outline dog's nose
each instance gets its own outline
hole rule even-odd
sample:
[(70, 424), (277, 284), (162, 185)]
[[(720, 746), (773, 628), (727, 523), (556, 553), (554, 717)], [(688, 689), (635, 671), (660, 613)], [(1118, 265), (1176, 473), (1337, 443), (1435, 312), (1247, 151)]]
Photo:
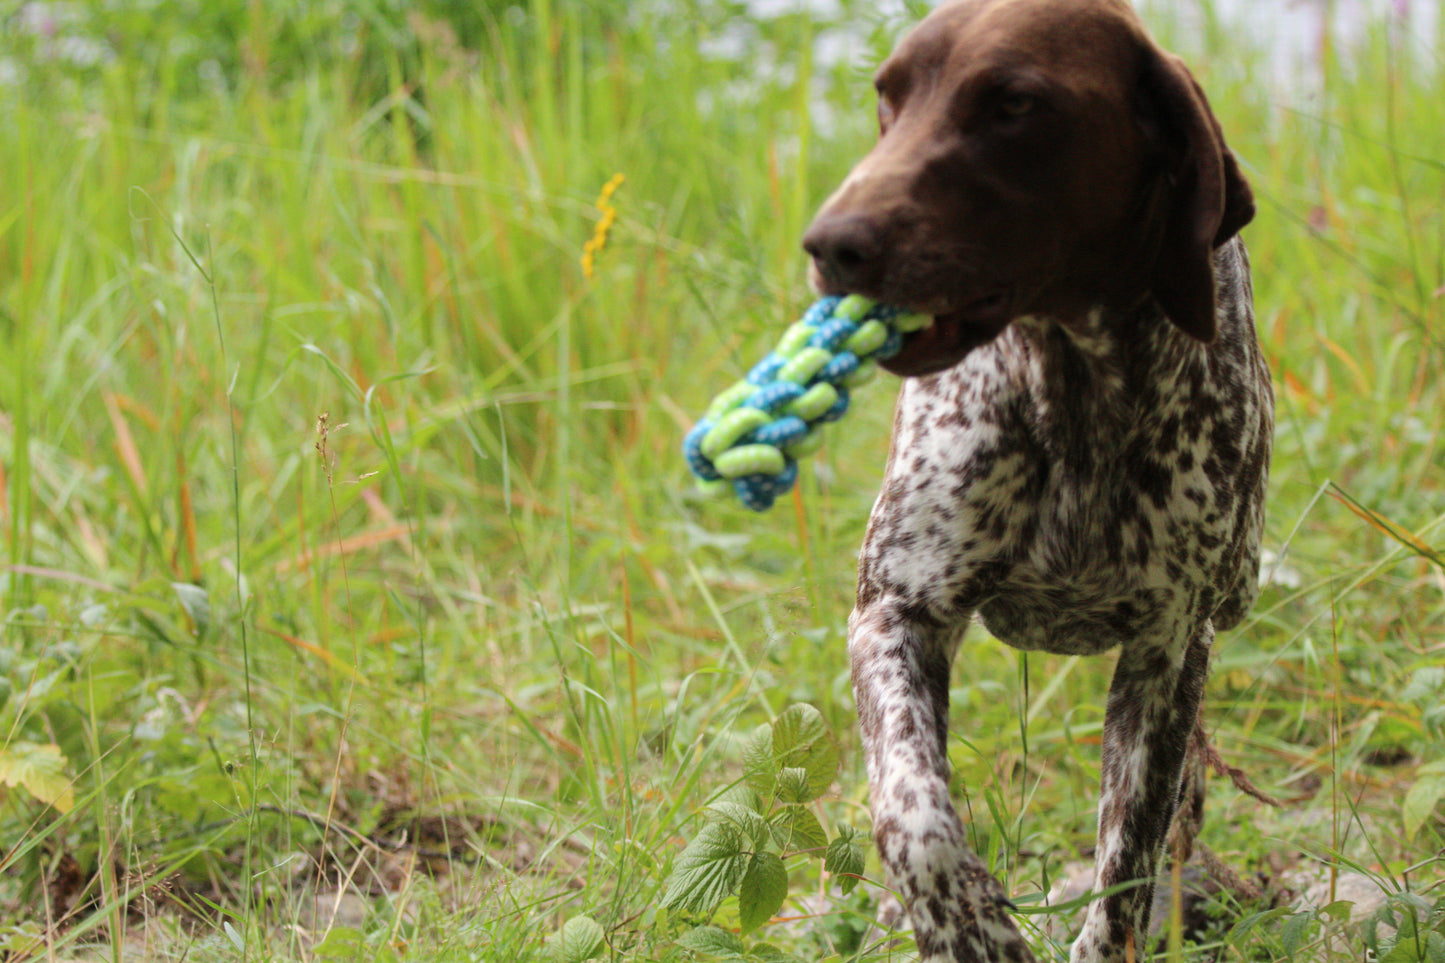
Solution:
[(812, 259), (828, 286), (852, 291), (870, 288), (882, 274), (883, 238), (877, 220), (854, 213), (825, 214), (816, 219), (804, 235), (803, 246)]

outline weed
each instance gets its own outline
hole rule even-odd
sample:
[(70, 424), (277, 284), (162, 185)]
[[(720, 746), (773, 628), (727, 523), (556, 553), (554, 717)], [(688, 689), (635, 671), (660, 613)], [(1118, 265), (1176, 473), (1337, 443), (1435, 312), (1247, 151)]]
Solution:
[[(789, 708), (770, 724), (758, 727), (743, 748), (744, 775), (742, 781), (707, 804), (708, 820), (675, 860), (661, 905), (709, 919), (730, 896), (737, 898), (737, 924), (744, 937), (774, 918), (789, 895), (788, 858), (805, 856), (821, 860), (825, 871), (839, 880), (839, 891), (846, 896), (859, 882), (865, 865), (859, 831), (843, 823), (831, 840), (809, 805), (830, 787), (838, 768), (839, 750), (816, 708), (801, 703)], [(743, 944), (714, 926), (706, 925), (686, 931), (677, 938), (682, 946), (711, 952), (724, 946), (741, 951)]]

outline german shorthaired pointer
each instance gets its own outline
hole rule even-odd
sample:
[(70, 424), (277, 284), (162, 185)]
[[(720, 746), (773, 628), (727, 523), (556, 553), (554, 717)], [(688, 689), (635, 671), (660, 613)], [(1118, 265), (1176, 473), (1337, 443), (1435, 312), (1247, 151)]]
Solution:
[(955, 0), (928, 15), (877, 72), (880, 139), (826, 203), (805, 236), (815, 287), (825, 293), (854, 292), (934, 316), (886, 366), (904, 380), (885, 480), (868, 526), (848, 644), (871, 789), (875, 839), (890, 882), (909, 909), (919, 953), (927, 963), (1034, 960), (1009, 915), (1007, 895), (968, 846), (948, 791), (947, 723), (950, 664), (972, 616), (1011, 647), (1091, 655), (1120, 646), (1105, 719), (1094, 890), (1138, 883), (1092, 903), (1070, 955), (1074, 963), (1145, 959), (1152, 883), (1176, 809), (1203, 789), (1197, 765), (1186, 766), (1216, 629), (1236, 626), (1254, 600), (1273, 413), (1271, 382), (1254, 331), (1247, 257), (1236, 234), (1253, 216), (1253, 200), (1202, 93), (1180, 61), (1154, 45), (1126, 0)]

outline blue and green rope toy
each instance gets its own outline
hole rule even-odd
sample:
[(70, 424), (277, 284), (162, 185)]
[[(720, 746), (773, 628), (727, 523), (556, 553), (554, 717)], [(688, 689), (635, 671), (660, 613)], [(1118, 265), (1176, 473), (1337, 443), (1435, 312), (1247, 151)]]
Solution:
[(733, 490), (744, 505), (756, 511), (765, 511), (797, 481), (798, 459), (814, 453), (821, 444), (820, 425), (840, 419), (848, 411), (851, 390), (876, 375), (876, 359), (886, 359), (900, 351), (904, 334), (926, 327), (932, 319), (856, 295), (821, 298), (785, 332), (777, 347), (740, 381), (718, 395), (684, 440), (683, 451), (691, 469), (708, 491)]

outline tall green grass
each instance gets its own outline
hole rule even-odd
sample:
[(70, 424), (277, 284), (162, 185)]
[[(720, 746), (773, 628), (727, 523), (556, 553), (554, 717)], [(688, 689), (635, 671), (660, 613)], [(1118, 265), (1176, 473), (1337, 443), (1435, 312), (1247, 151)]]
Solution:
[[(746, 734), (794, 701), (816, 704), (844, 743), (844, 769), (818, 812), (826, 824), (867, 825), (842, 642), (855, 552), (883, 460), (890, 392), (876, 385), (806, 474), (800, 498), (763, 517), (694, 498), (676, 450), (681, 429), (809, 300), (797, 241), (814, 207), (872, 136), (867, 74), (903, 24), (849, 3), (857, 29), (845, 64), (813, 62), (821, 18), (790, 14), (750, 25), (722, 4), (690, 3), (648, 12), (535, 0), (444, 19), (445, 6), (312, 5), (308, 20), (264, 3), (218, 7), (216, 18), (94, 19), (69, 28), (107, 38), (116, 56), (98, 67), (67, 67), (11, 22), (0, 38), (26, 74), (0, 91), (8, 132), (0, 148), (0, 467), (4, 468), (0, 746), (0, 943), (14, 958), (539, 959), (563, 920), (585, 914), (602, 924), (611, 958), (664, 958), (683, 923), (655, 906), (702, 803), (735, 781)], [(1442, 784), (1442, 620), (1441, 519), (1445, 114), (1434, 72), (1401, 68), (1381, 38), (1328, 72), (1322, 97), (1270, 94), (1258, 59), (1211, 48), (1195, 63), (1262, 203), (1250, 242), (1261, 330), (1281, 399), (1268, 540), (1282, 567), (1248, 626), (1221, 641), (1210, 697), (1214, 739), (1228, 758), (1290, 804), (1272, 815), (1221, 783), (1212, 790), (1208, 840), (1232, 865), (1276, 877), (1300, 856), (1364, 869), (1440, 905), (1440, 809), (1406, 826), (1402, 798)], [(1023, 901), (1090, 844), (1107, 662), (1019, 656), (979, 633), (965, 641), (954, 683), (955, 765), (977, 845)], [(798, 899), (760, 937), (804, 959), (894, 952), (861, 934), (876, 892)], [(1287, 915), (1233, 933), (1229, 959), (1307, 958), (1282, 943)], [(1356, 960), (1366, 932), (1328, 919), (1293, 924), (1314, 949)], [(617, 173), (616, 221), (588, 279), (579, 261), (599, 219), (598, 192)], [(53, 745), (64, 759), (49, 777), (20, 782), (18, 765)], [(75, 796), (67, 813), (45, 803), (63, 785)]]

